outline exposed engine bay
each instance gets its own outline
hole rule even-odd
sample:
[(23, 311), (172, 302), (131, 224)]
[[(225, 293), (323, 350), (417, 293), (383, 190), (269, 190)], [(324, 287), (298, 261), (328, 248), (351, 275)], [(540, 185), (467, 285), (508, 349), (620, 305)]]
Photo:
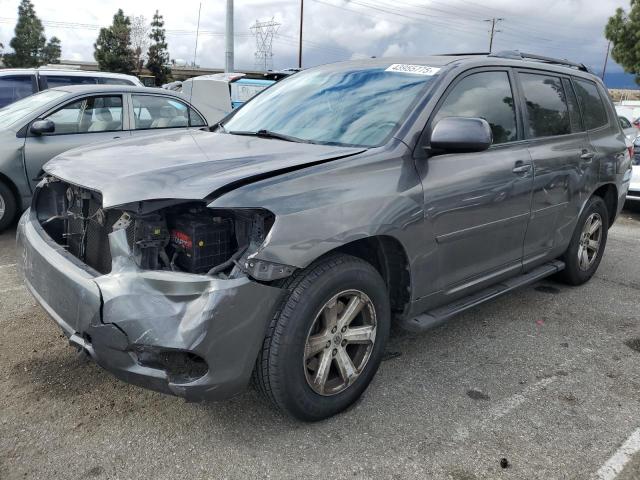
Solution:
[(129, 246), (138, 267), (147, 270), (166, 270), (233, 278), (241, 274), (249, 274), (259, 280), (270, 280), (290, 275), (294, 270), (290, 267), (249, 260), (249, 256), (260, 248), (275, 220), (274, 215), (266, 210), (252, 209), (220, 210), (207, 208), (206, 202), (161, 200), (150, 202), (140, 202), (119, 208), (103, 209), (100, 193), (47, 177), (36, 192), (36, 210), (39, 222), (51, 238), (84, 263), (101, 274), (110, 274), (112, 266), (109, 235), (118, 230), (125, 230)]

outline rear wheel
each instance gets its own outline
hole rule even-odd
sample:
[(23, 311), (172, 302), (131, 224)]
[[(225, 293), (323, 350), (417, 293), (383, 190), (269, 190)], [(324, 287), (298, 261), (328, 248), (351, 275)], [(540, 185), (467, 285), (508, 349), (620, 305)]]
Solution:
[(17, 211), (17, 205), (13, 193), (4, 183), (0, 182), (0, 232), (4, 231), (8, 227), (10, 226), (16, 215)]
[(560, 278), (567, 283), (573, 285), (580, 285), (588, 281), (595, 273), (600, 263), (606, 245), (609, 222), (607, 207), (602, 198), (595, 196), (589, 200), (580, 217), (568, 249), (561, 258), (565, 264), (565, 269), (560, 274)]
[(388, 336), (390, 323), (390, 309), (386, 285), (377, 271), (365, 261), (346, 255), (334, 255), (313, 264), (307, 269), (300, 271), (287, 281), (284, 286), (289, 292), (272, 321), (254, 372), (254, 381), (260, 391), (279, 408), (293, 417), (307, 421), (321, 420), (342, 411), (358, 399), (365, 390), (378, 369)]

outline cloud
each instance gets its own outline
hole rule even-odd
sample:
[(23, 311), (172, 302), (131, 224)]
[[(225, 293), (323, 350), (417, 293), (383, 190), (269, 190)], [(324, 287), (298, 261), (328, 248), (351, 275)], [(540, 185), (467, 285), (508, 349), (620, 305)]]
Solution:
[[(425, 55), (435, 53), (462, 51), (483, 51), (488, 49), (488, 24), (482, 20), (493, 17), (500, 17), (493, 50), (517, 49), (584, 62), (597, 69), (601, 68), (606, 49), (603, 29), (608, 17), (620, 6), (628, 9), (628, 4), (619, 0), (523, 0), (517, 3), (510, 0), (340, 0), (305, 0), (304, 46), (303, 57), (305, 66), (362, 57), (390, 55)], [(69, 59), (93, 60), (93, 45), (98, 33), (97, 27), (110, 25), (114, 12), (121, 6), (127, 15), (143, 15), (150, 20), (156, 8), (164, 15), (171, 58), (193, 61), (199, 0), (139, 0), (128, 4), (111, 0), (86, 0), (82, 2), (52, 2), (33, 0), (38, 14), (45, 23), (47, 37), (57, 35), (62, 40), (62, 56)], [(249, 27), (257, 20), (275, 19), (281, 25), (273, 46), (275, 69), (296, 66), (300, 2), (296, 0), (239, 0), (235, 2), (236, 67), (246, 69), (255, 67), (256, 42)], [(221, 67), (224, 62), (225, 1), (221, 0), (206, 0), (202, 2), (197, 61), (202, 66)], [(19, 0), (0, 0), (0, 41), (7, 47), (12, 36)]]

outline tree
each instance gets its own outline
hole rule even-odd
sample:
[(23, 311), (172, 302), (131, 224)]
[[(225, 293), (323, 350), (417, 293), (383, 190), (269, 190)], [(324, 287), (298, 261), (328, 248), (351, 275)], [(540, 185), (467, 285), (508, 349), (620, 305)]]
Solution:
[(168, 46), (166, 42), (165, 35), (164, 23), (162, 15), (156, 9), (151, 26), (151, 32), (149, 36), (152, 41), (152, 43), (148, 50), (146, 67), (155, 77), (156, 86), (160, 86), (168, 81), (171, 71), (168, 66), (169, 60)]
[(61, 42), (57, 37), (53, 36), (46, 45), (43, 50), (42, 55), (42, 64), (60, 64), (61, 48)]
[(140, 15), (141, 16), (135, 16), (130, 18), (131, 24), (131, 46), (134, 51), (136, 70), (139, 75), (140, 71), (144, 63), (146, 54), (150, 41), (150, 29), (147, 20), (144, 16)]
[(4, 64), (8, 67), (37, 67), (46, 63), (59, 63), (61, 51), (60, 40), (53, 36), (47, 45), (43, 24), (37, 16), (33, 5), (30, 0), (22, 0), (18, 8), (18, 20), (15, 29), (15, 35), (9, 44), (14, 52), (4, 54)]
[(612, 42), (613, 47), (611, 51), (611, 55), (614, 60), (623, 67), (625, 71), (636, 75), (636, 83), (640, 84), (640, 50), (638, 47), (638, 33), (640, 30), (640, 0), (631, 0), (630, 9), (628, 15), (622, 8), (618, 8), (614, 16), (610, 17), (605, 28), (605, 37)]
[(134, 52), (130, 45), (131, 41), (131, 28), (130, 19), (124, 15), (123, 10), (120, 8), (113, 18), (113, 24), (107, 28), (101, 28), (99, 35), (94, 46), (94, 57), (98, 63), (99, 69), (112, 72), (130, 74), (136, 69)]

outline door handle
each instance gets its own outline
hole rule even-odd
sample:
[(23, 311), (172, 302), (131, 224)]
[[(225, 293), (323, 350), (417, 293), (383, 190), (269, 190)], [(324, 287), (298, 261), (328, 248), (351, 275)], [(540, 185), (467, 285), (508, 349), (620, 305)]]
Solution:
[(592, 152), (589, 152), (585, 150), (584, 150), (580, 156), (580, 159), (585, 161), (585, 163), (590, 163), (593, 159), (595, 156), (596, 155)]
[(515, 167), (514, 167), (512, 171), (517, 174), (526, 173), (530, 171), (533, 165), (529, 164), (521, 164), (517, 163)]

